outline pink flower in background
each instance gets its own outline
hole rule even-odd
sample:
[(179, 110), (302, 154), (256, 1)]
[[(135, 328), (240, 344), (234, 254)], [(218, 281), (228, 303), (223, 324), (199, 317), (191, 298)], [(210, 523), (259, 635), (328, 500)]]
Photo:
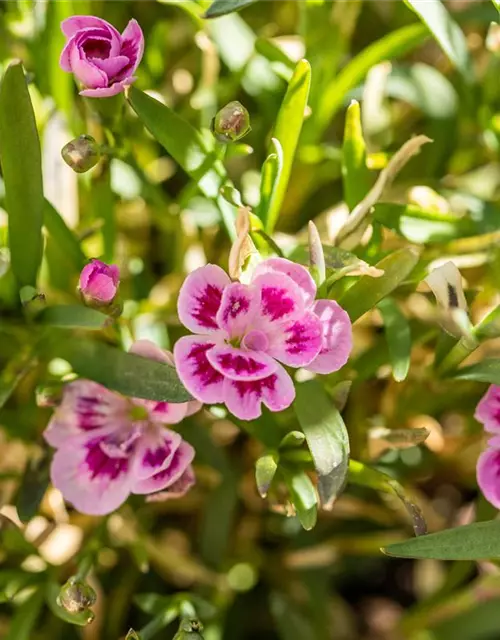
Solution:
[(177, 371), (187, 390), (199, 401), (207, 404), (225, 403), (230, 412), (240, 419), (251, 420), (260, 416), (262, 402), (272, 411), (280, 411), (290, 406), (296, 394), (291, 377), (282, 365), (305, 368), (318, 373), (330, 373), (339, 369), (346, 363), (352, 346), (351, 323), (347, 314), (336, 302), (329, 300), (315, 301), (316, 285), (306, 268), (285, 259), (275, 258), (264, 261), (256, 268), (251, 283), (247, 285), (232, 281), (220, 267), (210, 264), (195, 271), (186, 278), (179, 295), (178, 311), (181, 322), (196, 335), (181, 337), (175, 345), (174, 354)]
[(98, 305), (106, 305), (112, 302), (117, 293), (120, 279), (120, 275), (119, 268), (115, 265), (109, 265), (94, 258), (90, 263), (85, 266), (80, 274), (79, 287), (81, 293), (87, 303)]
[(60, 66), (64, 71), (73, 73), (75, 77), (85, 88), (79, 94), (88, 97), (109, 97), (118, 94), (135, 81), (134, 73), (142, 59), (144, 48), (144, 40), (142, 31), (136, 20), (131, 20), (122, 34), (105, 20), (92, 16), (74, 16), (63, 21), (61, 27), (67, 41), (60, 58)]
[(497, 508), (500, 509), (500, 386), (495, 385), (491, 385), (488, 390), (479, 403), (476, 409), (475, 418), (484, 425), (485, 430), (495, 436), (489, 439), (487, 448), (479, 457), (477, 465), (477, 478), (479, 486), (486, 499)]
[[(61, 404), (55, 412), (44, 434), (46, 441), (56, 449), (51, 468), (51, 482), (78, 511), (92, 515), (104, 515), (117, 509), (131, 494), (148, 494), (156, 500), (182, 496), (195, 482), (191, 465), (195, 451), (178, 433), (168, 429), (165, 425), (178, 423), (201, 407), (196, 401), (178, 404), (123, 397), (92, 381), (78, 380), (66, 386)], [(148, 341), (138, 341), (131, 348), (132, 352), (147, 358), (172, 364), (172, 357)]]

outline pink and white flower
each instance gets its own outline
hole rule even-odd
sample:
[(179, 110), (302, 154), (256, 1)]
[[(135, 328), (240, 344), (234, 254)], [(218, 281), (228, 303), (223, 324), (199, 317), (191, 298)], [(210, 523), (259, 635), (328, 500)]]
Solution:
[(60, 66), (64, 71), (72, 73), (84, 88), (79, 94), (88, 97), (110, 97), (118, 94), (135, 81), (134, 73), (142, 58), (144, 50), (144, 39), (142, 31), (136, 20), (131, 20), (121, 35), (115, 27), (103, 19), (92, 16), (74, 16), (62, 21), (61, 28), (67, 40), (60, 59)]
[(194, 335), (179, 338), (173, 350), (178, 374), (187, 390), (199, 401), (208, 404), (225, 403), (230, 412), (240, 419), (251, 420), (260, 416), (262, 403), (272, 411), (280, 411), (290, 406), (295, 397), (295, 389), (291, 378), (283, 366), (302, 367), (318, 373), (330, 373), (339, 369), (346, 363), (352, 347), (351, 323), (347, 314), (336, 302), (329, 300), (315, 300), (317, 286), (306, 268), (285, 259), (272, 258), (258, 265), (248, 285), (232, 281), (220, 267), (210, 264), (196, 270), (187, 277), (180, 291), (177, 310), (181, 321)]
[[(92, 381), (78, 380), (66, 385), (61, 403), (44, 433), (45, 440), (56, 449), (51, 466), (51, 479), (53, 484), (78, 511), (92, 515), (102, 515), (115, 511), (131, 494), (150, 494), (158, 499), (182, 496), (195, 483), (191, 464), (195, 454), (194, 450), (179, 434), (165, 426), (178, 423), (201, 407), (197, 401), (177, 404), (124, 397)], [(148, 341), (137, 341), (130, 351), (144, 357), (171, 364), (171, 356)]]
[(491, 385), (477, 406), (475, 414), (475, 418), (484, 425), (485, 430), (494, 436), (489, 439), (487, 448), (479, 457), (477, 465), (477, 476), (478, 484), (486, 499), (498, 509), (500, 509), (500, 386), (496, 385)]

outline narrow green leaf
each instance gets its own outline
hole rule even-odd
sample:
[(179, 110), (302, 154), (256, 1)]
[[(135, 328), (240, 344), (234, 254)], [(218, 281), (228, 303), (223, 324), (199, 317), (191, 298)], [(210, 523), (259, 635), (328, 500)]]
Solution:
[(27, 522), (38, 513), (39, 507), (48, 486), (50, 478), (50, 472), (49, 472), (51, 456), (47, 450), (40, 455), (29, 460), (26, 466), (17, 497), (16, 506), (20, 520), (23, 522)]
[(382, 315), (392, 368), (393, 377), (398, 382), (403, 381), (407, 376), (410, 365), (411, 349), (412, 345), (410, 327), (408, 321), (393, 298), (387, 297), (379, 302), (377, 307)]
[(396, 480), (385, 474), (358, 461), (350, 460), (349, 465), (349, 483), (355, 484), (371, 488), (377, 491), (396, 495), (402, 502), (411, 519), (414, 531), (417, 536), (425, 534), (427, 530), (427, 526), (420, 508), (408, 498), (403, 488)]
[(344, 103), (348, 93), (361, 82), (372, 67), (384, 60), (389, 60), (405, 54), (420, 45), (428, 36), (428, 32), (425, 26), (421, 24), (413, 24), (399, 29), (390, 33), (364, 49), (348, 63), (329, 85), (324, 92), (318, 108), (308, 127), (309, 131), (305, 137), (305, 141), (310, 143), (320, 139), (330, 122)]
[(476, 225), (470, 218), (453, 214), (423, 209), (417, 205), (390, 203), (379, 203), (374, 206), (373, 215), (374, 219), (397, 233), (411, 242), (418, 244), (442, 242), (474, 234), (478, 232)]
[(215, 0), (206, 12), (204, 17), (210, 19), (238, 11), (251, 4), (255, 3), (258, 0)]
[(279, 468), (282, 473), (289, 491), (291, 500), (295, 508), (299, 520), (302, 526), (306, 530), (311, 530), (315, 526), (317, 518), (317, 498), (313, 483), (306, 472), (297, 470), (292, 471), (285, 468)]
[(441, 0), (426, 0), (423, 2), (420, 0), (404, 0), (406, 5), (417, 14), (420, 19), (427, 27), (451, 62), (462, 74), (467, 80), (471, 80), (471, 62), (469, 56), (467, 43), (464, 34), (461, 29), (451, 17)]
[(96, 310), (80, 305), (56, 305), (58, 306), (45, 307), (36, 317), (37, 322), (55, 327), (64, 328), (102, 329), (109, 319), (106, 315)]
[(283, 150), (280, 143), (276, 138), (272, 138), (272, 144), (274, 151), (268, 155), (262, 167), (260, 191), (260, 201), (256, 213), (260, 220), (265, 222), (269, 209), (272, 200), (279, 182), (283, 168)]
[(346, 483), (349, 457), (349, 439), (345, 425), (339, 412), (320, 384), (317, 380), (310, 380), (296, 386), (296, 398), (294, 404), (295, 411), (300, 425), (305, 435), (318, 475), (318, 489), (322, 505), (327, 509), (331, 508)]
[(268, 233), (272, 233), (278, 220), (281, 209), (288, 185), (297, 145), (302, 127), (309, 94), (311, 79), (311, 68), (308, 60), (301, 60), (296, 67), (290, 82), (279, 112), (273, 136), (280, 142), (283, 152), (283, 160), (282, 169), (278, 178), (267, 210), (265, 214), (265, 228)]
[(407, 558), (425, 558), (443, 560), (500, 560), (500, 520), (492, 520), (494, 521), (478, 522), (418, 537), (402, 542), (392, 544), (381, 550), (388, 555)]
[(101, 342), (73, 338), (64, 340), (59, 333), (57, 338), (51, 346), (53, 357), (59, 357), (68, 361), (78, 375), (102, 384), (108, 388), (128, 396), (160, 401), (177, 403), (189, 401), (191, 397), (182, 385), (174, 368), (166, 364), (146, 359), (134, 354), (124, 352)]
[(91, 610), (88, 609), (79, 613), (72, 614), (56, 603), (61, 589), (60, 585), (54, 582), (47, 583), (45, 597), (48, 606), (55, 616), (67, 623), (78, 626), (86, 626), (93, 620), (94, 616)]
[(9, 629), (4, 640), (32, 640), (35, 626), (43, 605), (44, 595), (43, 589), (38, 589), (16, 609), (10, 621)]
[(220, 189), (226, 181), (226, 172), (222, 163), (216, 156), (213, 150), (208, 149), (207, 145), (201, 134), (189, 123), (183, 119), (167, 106), (135, 88), (131, 86), (128, 97), (130, 104), (143, 123), (155, 138), (198, 185), (201, 191), (209, 198), (216, 199), (219, 195)]
[(347, 110), (346, 115), (342, 153), (342, 171), (344, 195), (344, 200), (350, 211), (365, 197), (371, 186), (371, 180), (370, 173), (366, 164), (366, 147), (363, 135), (361, 120), (361, 112), (359, 103), (353, 100)]
[(256, 464), (255, 471), (257, 488), (259, 493), (262, 498), (266, 497), (267, 493), (278, 468), (277, 459), (277, 455), (273, 453), (266, 453), (257, 459)]
[(475, 364), (458, 370), (453, 377), (456, 379), (474, 381), (500, 385), (500, 359), (485, 359)]
[(76, 272), (80, 272), (86, 264), (86, 258), (75, 235), (67, 226), (63, 218), (56, 210), (51, 203), (46, 200), (44, 202), (44, 225), (49, 235), (54, 241), (58, 248), (67, 258)]
[(40, 144), (31, 100), (21, 62), (17, 61), (8, 66), (0, 85), (0, 158), (5, 186), (5, 205), (8, 213), (9, 235), (12, 268), (20, 286), (29, 286), (36, 287), (37, 274), (42, 258), (42, 230), (44, 201), (43, 191)]
[(353, 322), (359, 318), (398, 287), (410, 273), (419, 261), (419, 251), (414, 248), (405, 248), (396, 251), (382, 259), (375, 267), (382, 270), (385, 274), (380, 277), (374, 278), (367, 276), (363, 276), (340, 298), (339, 303), (348, 313)]

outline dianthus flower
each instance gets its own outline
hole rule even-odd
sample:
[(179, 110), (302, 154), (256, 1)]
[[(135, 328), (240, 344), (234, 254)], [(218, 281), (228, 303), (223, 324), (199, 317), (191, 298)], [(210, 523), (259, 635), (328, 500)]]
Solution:
[[(194, 401), (180, 404), (124, 397), (94, 382), (81, 379), (66, 385), (61, 402), (44, 433), (45, 440), (56, 449), (51, 466), (51, 479), (53, 484), (78, 511), (95, 516), (112, 512), (122, 504), (130, 494), (151, 494), (150, 499), (165, 499), (182, 495), (195, 483), (191, 465), (195, 451), (178, 433), (163, 426), (177, 423), (200, 408), (199, 403)], [(171, 356), (147, 340), (135, 342), (130, 351), (147, 358), (171, 364)]]
[(485, 430), (494, 436), (489, 439), (487, 448), (479, 457), (477, 465), (477, 478), (479, 486), (486, 499), (498, 509), (500, 509), (500, 386), (496, 385), (491, 385), (488, 390), (479, 403), (476, 409), (475, 418), (484, 425)]
[(291, 377), (282, 365), (305, 368), (317, 373), (330, 373), (339, 369), (346, 363), (352, 346), (351, 323), (347, 313), (333, 300), (315, 300), (316, 284), (307, 269), (286, 259), (272, 257), (258, 265), (249, 284), (231, 281), (228, 275), (218, 266), (209, 264), (196, 270), (187, 277), (179, 293), (178, 314), (183, 325), (196, 335), (181, 337), (174, 347), (174, 357), (179, 377), (193, 397), (206, 404), (225, 403), (229, 411), (240, 419), (251, 420), (260, 416), (262, 402), (272, 411), (280, 411), (290, 406), (296, 394)]
[(136, 20), (131, 20), (121, 35), (113, 25), (100, 18), (86, 15), (70, 17), (62, 22), (61, 27), (67, 41), (60, 58), (60, 66), (64, 71), (73, 73), (75, 77), (85, 88), (79, 94), (88, 97), (101, 98), (110, 97), (118, 94), (135, 81), (134, 73), (142, 58), (144, 50), (144, 40), (142, 31)]

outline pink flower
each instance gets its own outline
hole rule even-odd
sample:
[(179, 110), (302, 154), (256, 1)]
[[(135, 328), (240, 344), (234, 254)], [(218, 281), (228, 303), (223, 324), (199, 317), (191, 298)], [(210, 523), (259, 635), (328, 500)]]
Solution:
[(500, 509), (500, 386), (492, 384), (478, 404), (475, 413), (475, 418), (484, 425), (485, 430), (494, 435), (488, 442), (488, 447), (479, 457), (477, 465), (477, 478), (479, 486), (486, 499), (497, 508)]
[(74, 16), (63, 21), (61, 27), (67, 41), (60, 58), (60, 66), (64, 71), (73, 73), (75, 77), (85, 88), (79, 94), (88, 97), (109, 97), (118, 94), (135, 81), (134, 73), (142, 59), (144, 48), (144, 40), (142, 31), (136, 20), (131, 20), (121, 35), (113, 26), (104, 20), (93, 16)]
[(97, 305), (106, 305), (112, 302), (117, 293), (120, 279), (120, 275), (118, 267), (114, 265), (109, 265), (94, 258), (90, 263), (85, 266), (80, 274), (79, 287), (81, 293), (87, 303)]
[[(66, 386), (61, 404), (55, 412), (44, 434), (46, 441), (56, 449), (51, 466), (51, 479), (53, 484), (78, 511), (92, 515), (102, 515), (115, 511), (131, 494), (149, 494), (156, 499), (182, 496), (192, 485), (195, 480), (191, 465), (195, 451), (180, 435), (163, 425), (177, 423), (200, 408), (200, 404), (195, 401), (177, 404), (124, 397), (92, 381), (78, 380)], [(148, 341), (137, 341), (130, 350), (141, 356), (172, 364), (172, 356)]]
[(187, 390), (199, 401), (207, 404), (225, 403), (230, 412), (240, 419), (251, 420), (260, 416), (262, 402), (272, 411), (280, 411), (290, 406), (296, 394), (291, 378), (282, 365), (305, 368), (318, 373), (328, 373), (338, 370), (346, 363), (352, 346), (351, 323), (347, 314), (336, 302), (329, 300), (315, 301), (316, 286), (308, 271), (303, 267), (285, 259), (273, 258), (258, 265), (250, 285), (233, 282), (221, 268), (210, 264), (195, 271), (186, 278), (179, 295), (178, 311), (181, 322), (196, 335), (181, 337), (175, 345), (174, 354), (177, 371)]

